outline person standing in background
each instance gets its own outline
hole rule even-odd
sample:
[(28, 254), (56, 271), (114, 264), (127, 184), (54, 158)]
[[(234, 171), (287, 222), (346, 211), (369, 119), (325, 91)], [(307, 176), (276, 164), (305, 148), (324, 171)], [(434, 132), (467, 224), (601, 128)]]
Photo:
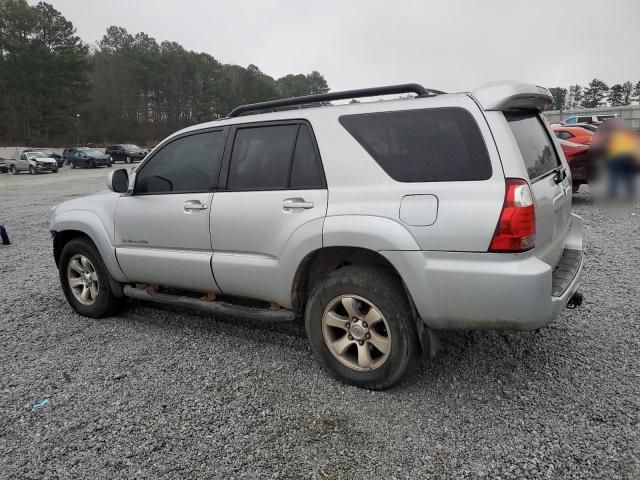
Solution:
[(4, 226), (5, 225), (0, 224), (0, 236), (3, 245), (9, 245), (11, 244), (6, 230)]

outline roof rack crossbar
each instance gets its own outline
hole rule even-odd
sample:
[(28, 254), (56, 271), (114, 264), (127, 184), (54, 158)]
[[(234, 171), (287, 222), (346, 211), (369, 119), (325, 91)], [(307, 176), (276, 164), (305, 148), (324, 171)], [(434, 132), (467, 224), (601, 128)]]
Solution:
[(445, 93), (441, 91), (433, 89), (428, 89), (417, 83), (409, 83), (389, 86), (360, 89), (309, 95), (298, 97), (274, 100), (251, 104), (242, 105), (235, 108), (228, 114), (227, 118), (237, 117), (249, 112), (295, 106), (338, 100), (344, 100), (377, 96), (410, 93), (415, 93), (420, 97), (432, 96)]

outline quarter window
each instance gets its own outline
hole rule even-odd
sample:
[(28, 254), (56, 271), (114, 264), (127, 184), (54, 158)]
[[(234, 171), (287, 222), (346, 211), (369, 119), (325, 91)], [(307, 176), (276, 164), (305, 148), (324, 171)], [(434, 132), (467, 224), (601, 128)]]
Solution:
[(342, 125), (361, 145), (392, 179), (402, 182), (432, 182), (485, 180), (491, 177), (492, 171), (488, 153), (478, 126), (469, 112), (460, 108), (435, 108), (427, 109), (374, 113), (342, 116), (339, 120)]
[(196, 134), (176, 139), (157, 152), (138, 172), (136, 182), (136, 193), (143, 194), (207, 192), (215, 189), (220, 168), (225, 139), (224, 131), (216, 131)]

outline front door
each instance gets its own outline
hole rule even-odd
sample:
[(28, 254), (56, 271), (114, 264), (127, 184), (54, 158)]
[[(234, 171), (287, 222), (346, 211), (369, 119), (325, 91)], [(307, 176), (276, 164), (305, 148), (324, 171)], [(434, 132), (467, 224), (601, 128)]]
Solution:
[(115, 219), (115, 240), (117, 259), (124, 273), (130, 281), (169, 286), (193, 290), (218, 292), (218, 288), (211, 269), (210, 210), (214, 191), (217, 184), (226, 135), (224, 128), (197, 132), (178, 137), (162, 147), (137, 169), (132, 195), (122, 195), (117, 204)]
[(308, 251), (322, 247), (322, 228), (327, 206), (327, 192), (321, 164), (311, 127), (303, 122), (271, 123), (234, 127), (230, 133), (231, 150), (225, 156), (221, 189), (214, 196), (212, 213), (212, 240), (214, 252), (213, 264), (217, 282), (224, 293), (277, 302), (286, 303), (288, 275), (301, 259), (297, 257), (298, 249)]

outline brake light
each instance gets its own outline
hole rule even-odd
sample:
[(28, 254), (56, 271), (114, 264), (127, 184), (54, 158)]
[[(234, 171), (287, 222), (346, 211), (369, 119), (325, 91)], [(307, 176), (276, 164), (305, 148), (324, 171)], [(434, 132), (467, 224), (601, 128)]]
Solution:
[(535, 247), (535, 208), (531, 191), (527, 182), (523, 179), (509, 178), (506, 181), (506, 192), (503, 206), (496, 229), (489, 250), (493, 252), (524, 252)]

